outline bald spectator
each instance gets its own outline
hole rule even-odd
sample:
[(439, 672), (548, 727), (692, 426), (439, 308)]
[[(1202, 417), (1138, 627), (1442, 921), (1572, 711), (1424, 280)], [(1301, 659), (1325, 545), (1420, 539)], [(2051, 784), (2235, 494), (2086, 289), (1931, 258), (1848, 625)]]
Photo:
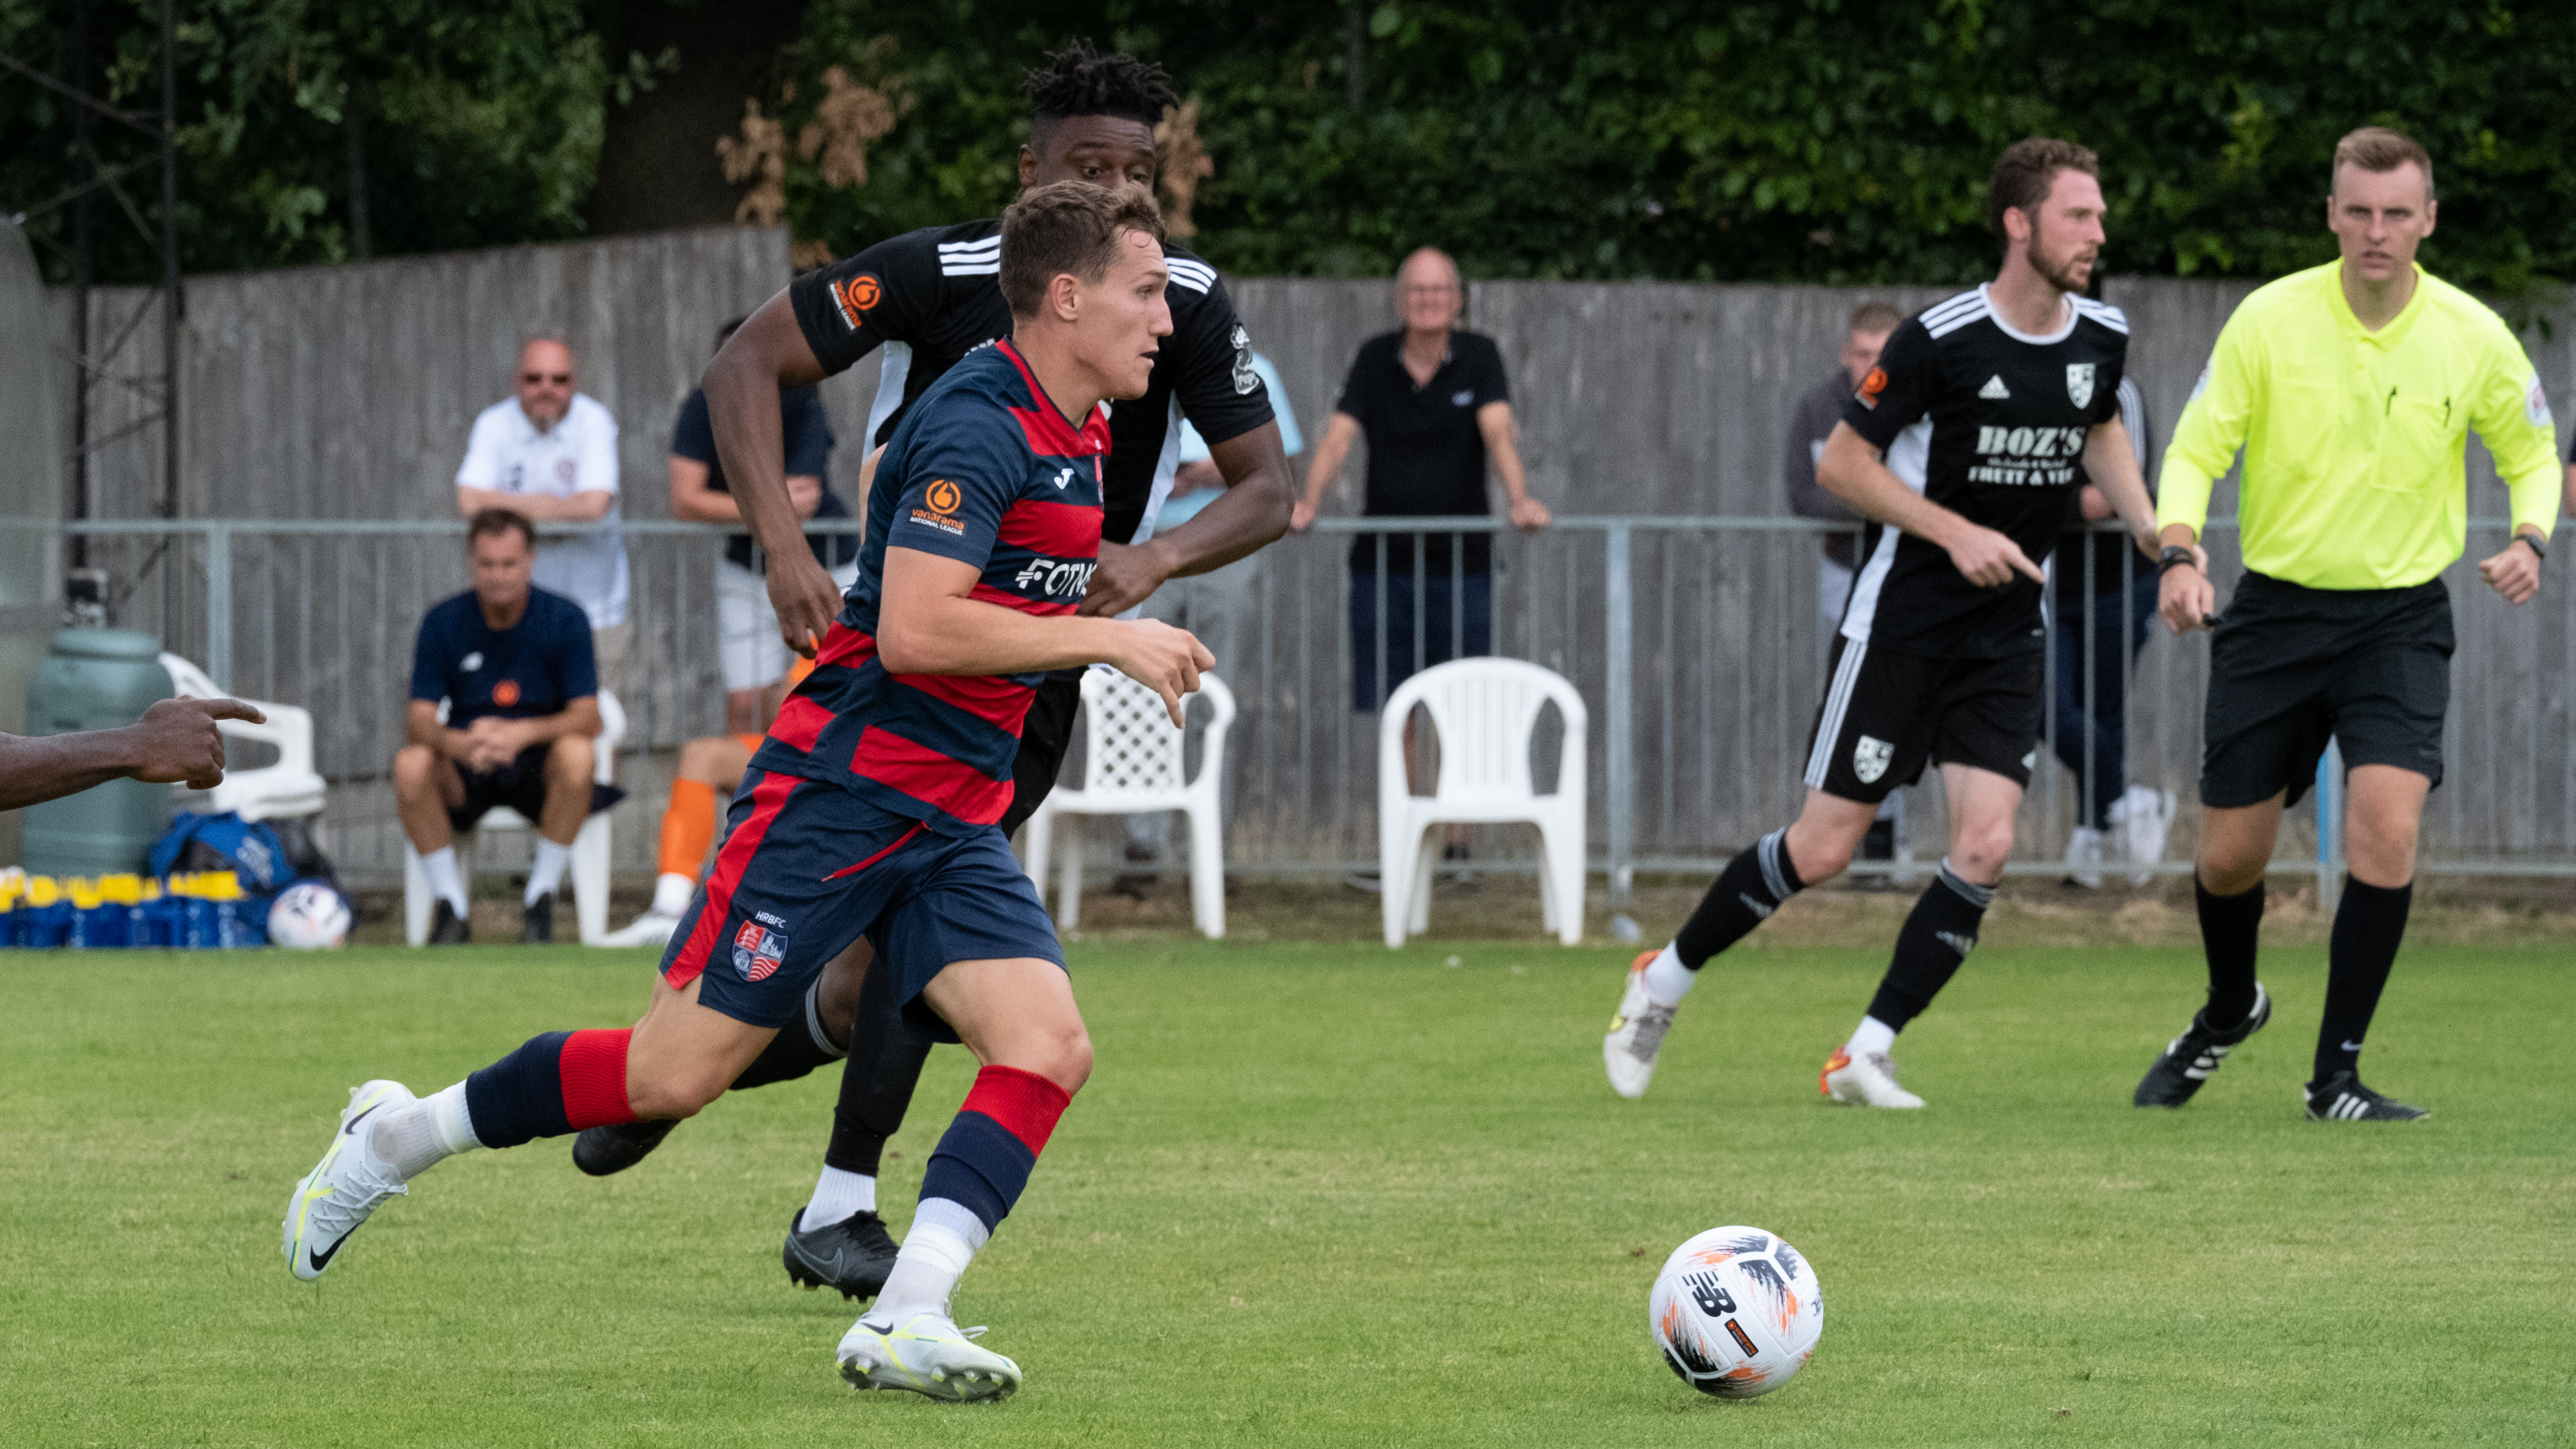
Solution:
[[(1464, 308), (1464, 283), (1451, 257), (1425, 247), (1408, 256), (1397, 273), (1394, 300), (1403, 328), (1368, 339), (1355, 358), (1313, 459), (1291, 526), (1310, 527), (1354, 440), (1365, 434), (1368, 445), (1363, 514), (1370, 517), (1487, 516), (1491, 510), (1486, 481), (1489, 464), (1507, 496), (1509, 521), (1522, 531), (1538, 531), (1550, 521), (1549, 509), (1529, 494), (1519, 455), (1502, 356), (1491, 338), (1456, 329)], [(1491, 539), (1485, 532), (1428, 534), (1417, 559), (1413, 533), (1358, 534), (1350, 555), (1354, 709), (1373, 714), (1396, 685), (1422, 667), (1491, 651)], [(1451, 827), (1446, 857), (1466, 858), (1464, 827)], [(1415, 754), (1408, 720), (1405, 752), (1410, 779)]]
[(477, 416), (456, 482), (459, 513), (468, 520), (491, 508), (514, 513), (538, 525), (608, 525), (601, 530), (551, 538), (537, 551), (533, 584), (578, 603), (590, 625), (599, 686), (612, 694), (624, 694), (630, 638), (628, 564), (617, 528), (619, 516), (618, 428), (607, 408), (577, 389), (576, 357), (563, 339), (540, 335), (523, 344), (514, 376), (515, 397), (492, 405)]

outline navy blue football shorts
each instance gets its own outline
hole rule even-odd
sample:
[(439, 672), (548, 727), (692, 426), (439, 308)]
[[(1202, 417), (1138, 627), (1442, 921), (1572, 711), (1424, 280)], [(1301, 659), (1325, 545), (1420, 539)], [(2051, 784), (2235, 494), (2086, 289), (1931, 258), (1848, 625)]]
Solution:
[(828, 963), (864, 935), (876, 950), (872, 971), (891, 971), (895, 1005), (911, 1023), (940, 1042), (959, 1038), (918, 1000), (937, 973), (959, 960), (1034, 958), (1065, 964), (1051, 921), (999, 828), (987, 827), (963, 837), (941, 835), (921, 822), (872, 806), (835, 784), (751, 769), (733, 799), (719, 856), (667, 947), (661, 974), (675, 990), (700, 981), (700, 1004), (753, 1026), (776, 1028), (802, 1017), (805, 994)]

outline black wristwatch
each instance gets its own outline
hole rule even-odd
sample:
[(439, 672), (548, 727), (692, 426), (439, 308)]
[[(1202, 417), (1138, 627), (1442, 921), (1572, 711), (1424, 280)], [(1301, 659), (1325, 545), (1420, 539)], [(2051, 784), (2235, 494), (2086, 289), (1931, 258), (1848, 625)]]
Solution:
[(2163, 548), (2158, 560), (2157, 571), (2159, 576), (2177, 566), (2199, 567), (2195, 551), (2189, 546), (2169, 545)]
[(2546, 549), (2535, 536), (2516, 532), (2513, 541), (2528, 546), (2539, 560), (2545, 562), (2547, 555)]

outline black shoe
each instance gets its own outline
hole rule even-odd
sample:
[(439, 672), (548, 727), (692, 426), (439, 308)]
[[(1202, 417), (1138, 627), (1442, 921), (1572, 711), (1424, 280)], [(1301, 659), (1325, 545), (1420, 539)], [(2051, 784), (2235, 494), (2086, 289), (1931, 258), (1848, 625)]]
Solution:
[(1879, 818), (1873, 820), (1864, 835), (1858, 855), (1861, 860), (1890, 861), (1895, 860), (1895, 823), (1892, 819)]
[(1437, 878), (1439, 884), (1447, 886), (1457, 893), (1473, 894), (1481, 890), (1481, 880), (1472, 868), (1469, 847), (1462, 845), (1449, 845), (1444, 847), (1441, 866)]
[(838, 1289), (846, 1299), (868, 1300), (881, 1291), (900, 1250), (876, 1211), (862, 1211), (840, 1221), (809, 1230), (800, 1230), (801, 1208), (793, 1214), (782, 1252), (784, 1266), (792, 1281), (810, 1290), (828, 1286)]
[(2338, 1072), (2321, 1084), (2311, 1084), (2304, 1092), (2306, 1115), (2312, 1120), (2395, 1122), (2422, 1119), (2431, 1115), (2428, 1110), (2388, 1098), (2363, 1085), (2352, 1070)]
[(431, 945), (470, 944), (471, 940), (470, 922), (458, 914), (450, 902), (441, 897), (436, 903), (432, 928), (426, 942)]
[(624, 1124), (588, 1127), (579, 1132), (572, 1150), (575, 1165), (588, 1176), (604, 1177), (626, 1170), (650, 1155), (679, 1123), (679, 1119), (641, 1120)]
[(2171, 1042), (2136, 1088), (2132, 1102), (2139, 1107), (2179, 1107), (2185, 1104), (2233, 1050), (2266, 1024), (2272, 1009), (2268, 994), (2258, 981), (2254, 1008), (2245, 1021), (2225, 1032), (2215, 1032), (2206, 1025), (2206, 1009), (2196, 1014), (2189, 1028)]
[(548, 892), (526, 906), (519, 939), (521, 944), (551, 944), (553, 940), (553, 916), (554, 894)]

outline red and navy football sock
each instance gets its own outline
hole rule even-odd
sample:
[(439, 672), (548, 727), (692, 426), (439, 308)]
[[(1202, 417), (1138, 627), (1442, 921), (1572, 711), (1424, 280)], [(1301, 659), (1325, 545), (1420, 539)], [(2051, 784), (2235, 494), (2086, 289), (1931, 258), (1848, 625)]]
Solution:
[(507, 1056), (466, 1078), (466, 1098), (474, 1137), (486, 1148), (512, 1147), (537, 1138), (567, 1135), (591, 1126), (624, 1124), (637, 1120), (629, 1102), (626, 1081), (631, 1029), (595, 1030), (541, 1034)]
[(921, 1308), (944, 1308), (963, 1271), (1017, 1199), (1072, 1095), (1046, 1077), (1020, 1069), (989, 1065), (984, 1067), (927, 1165), (916, 1213), (895, 1265), (869, 1318), (892, 1321)]

